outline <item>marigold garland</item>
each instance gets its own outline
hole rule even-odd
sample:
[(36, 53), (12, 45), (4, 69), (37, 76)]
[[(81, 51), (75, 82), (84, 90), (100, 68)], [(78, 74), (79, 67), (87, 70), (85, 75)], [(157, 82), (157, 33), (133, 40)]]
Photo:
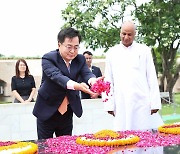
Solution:
[(110, 130), (103, 130), (98, 132), (93, 135), (95, 137), (93, 138), (89, 138), (84, 136), (82, 137), (77, 137), (76, 142), (78, 144), (84, 145), (87, 146), (100, 146), (98, 147), (109, 146), (111, 147), (120, 146), (134, 144), (138, 142), (139, 142), (140, 138), (139, 137), (134, 135), (130, 135), (126, 137), (122, 138), (120, 138), (120, 134), (114, 131)]
[(158, 130), (159, 132), (169, 134), (173, 134), (177, 135), (180, 134), (180, 124), (166, 124), (161, 126), (158, 128)]
[(108, 137), (113, 138), (117, 138), (121, 135), (120, 134), (112, 130), (102, 130), (98, 132), (93, 135), (95, 138), (101, 138)]
[[(46, 142), (41, 142), (41, 141), (38, 143), (40, 147), (43, 147), (42, 149), (40, 148), (39, 153), (45, 153), (49, 154), (56, 153), (62, 154), (69, 153), (78, 154), (76, 153), (85, 154), (103, 154), (112, 153), (113, 150), (117, 150), (117, 146), (112, 146), (114, 147), (108, 146), (86, 146), (79, 144), (76, 143), (77, 137), (85, 137), (89, 139), (94, 139), (94, 138), (93, 134), (82, 134), (84, 135), (76, 136), (77, 135), (69, 136), (70, 135), (65, 136), (61, 136), (56, 138), (51, 138), (44, 141)], [(121, 138), (126, 138), (132, 134), (139, 137), (140, 139), (141, 140), (134, 145), (139, 148), (142, 148), (145, 154), (149, 148), (154, 147), (158, 147), (163, 146), (165, 147), (173, 145), (176, 149), (180, 143), (180, 135), (174, 135), (172, 134), (164, 135), (155, 131), (156, 132), (148, 131), (143, 131), (137, 130), (135, 131), (129, 130), (125, 131), (118, 131), (118, 133), (120, 133)], [(138, 153), (136, 147), (135, 149), (131, 148), (133, 149), (127, 149), (127, 153)], [(100, 142), (94, 143), (97, 144), (102, 143)], [(122, 147), (123, 149), (127, 147)]]
[(35, 154), (37, 152), (38, 148), (37, 144), (30, 142), (19, 142), (9, 145), (5, 146), (1, 146), (0, 149), (0, 153), (6, 152), (7, 153), (22, 154), (26, 153), (31, 154)]

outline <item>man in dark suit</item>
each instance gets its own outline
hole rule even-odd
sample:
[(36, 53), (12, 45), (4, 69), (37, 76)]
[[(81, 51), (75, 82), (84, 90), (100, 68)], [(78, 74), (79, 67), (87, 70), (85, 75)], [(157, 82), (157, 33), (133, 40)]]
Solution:
[[(102, 76), (102, 72), (101, 72), (100, 68), (92, 65), (93, 54), (89, 51), (85, 51), (83, 54), (86, 60), (86, 65), (87, 63), (88, 67), (96, 77), (101, 77)], [(81, 99), (91, 99), (91, 95), (87, 94), (89, 93), (80, 92), (81, 96)], [(82, 75), (79, 79), (80, 82), (84, 81)], [(102, 96), (98, 96), (99, 98)]]
[(84, 77), (85, 81), (91, 85), (95, 83), (97, 79), (93, 73), (89, 70), (85, 59), (83, 55), (78, 54), (79, 46), (81, 39), (81, 37), (78, 31), (72, 28), (67, 28), (60, 31), (58, 35), (58, 49), (50, 52), (46, 54), (42, 57), (42, 68), (43, 72), (41, 85), (38, 91), (38, 95), (36, 101), (33, 111), (33, 113), (37, 118), (37, 127), (38, 139), (43, 139), (52, 138), (54, 133), (56, 136), (67, 135), (72, 135), (73, 121), (72, 123), (73, 111), (77, 117), (81, 117), (82, 113), (82, 108), (80, 99), (79, 94), (79, 90), (89, 94), (93, 97), (97, 95), (90, 90), (88, 84), (76, 82), (79, 76), (80, 75)]

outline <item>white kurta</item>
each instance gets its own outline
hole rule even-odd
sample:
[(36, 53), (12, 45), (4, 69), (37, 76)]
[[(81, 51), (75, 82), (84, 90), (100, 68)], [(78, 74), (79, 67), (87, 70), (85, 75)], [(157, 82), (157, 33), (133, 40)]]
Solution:
[(151, 116), (151, 109), (161, 109), (161, 104), (160, 95), (157, 78), (153, 61), (150, 48), (144, 45), (134, 42), (130, 47), (126, 47), (121, 44), (114, 47), (110, 49), (107, 53), (106, 57), (105, 76), (105, 80), (111, 82), (111, 95), (108, 100), (105, 104), (105, 111), (115, 111), (114, 125), (114, 129), (117, 131), (124, 130), (143, 130), (147, 129), (156, 128), (163, 123), (158, 113)]

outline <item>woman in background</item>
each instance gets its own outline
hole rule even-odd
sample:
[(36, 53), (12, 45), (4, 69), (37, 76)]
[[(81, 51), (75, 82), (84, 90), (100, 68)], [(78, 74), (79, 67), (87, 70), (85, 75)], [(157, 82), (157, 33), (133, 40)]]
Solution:
[(11, 87), (13, 95), (15, 98), (14, 103), (24, 103), (31, 102), (35, 101), (33, 99), (35, 92), (36, 89), (35, 84), (34, 77), (31, 75), (30, 74), (28, 66), (25, 60), (23, 59), (19, 59), (16, 63), (15, 69), (16, 73), (16, 76), (13, 76), (11, 82)]

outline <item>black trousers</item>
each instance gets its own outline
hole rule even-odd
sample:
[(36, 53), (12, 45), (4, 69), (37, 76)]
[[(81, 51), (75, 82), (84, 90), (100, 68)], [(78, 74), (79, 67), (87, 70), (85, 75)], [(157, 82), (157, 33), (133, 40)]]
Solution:
[(43, 121), (37, 118), (37, 127), (38, 139), (44, 139), (53, 138), (53, 134), (55, 133), (56, 137), (66, 135), (72, 135), (73, 121), (73, 112), (70, 106), (69, 104), (67, 112), (62, 115), (62, 114), (57, 111), (51, 118), (45, 121)]

